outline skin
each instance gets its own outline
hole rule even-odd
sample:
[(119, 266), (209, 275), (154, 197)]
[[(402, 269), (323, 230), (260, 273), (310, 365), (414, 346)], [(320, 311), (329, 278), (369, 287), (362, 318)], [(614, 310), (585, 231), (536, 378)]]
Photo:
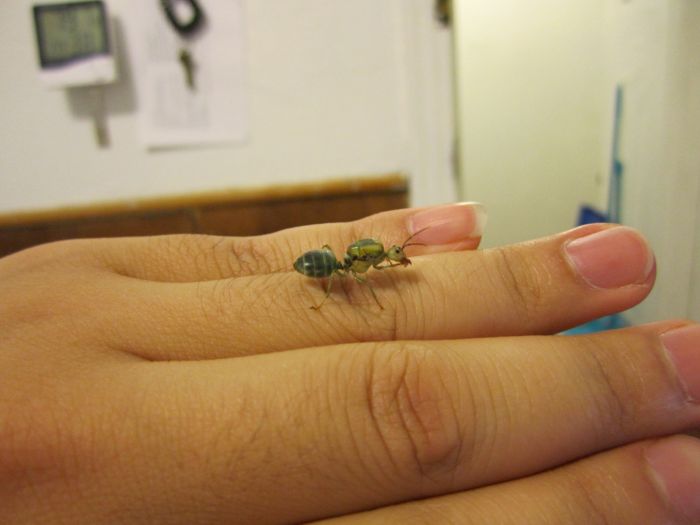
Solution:
[(40, 246), (0, 260), (0, 504), (4, 523), (184, 523), (292, 523), (328, 519), (346, 523), (694, 523), (678, 511), (650, 472), (645, 451), (656, 443), (689, 448), (688, 437), (672, 437), (700, 424), (700, 408), (688, 400), (659, 342), (659, 334), (688, 322), (675, 320), (574, 338), (551, 335), (584, 321), (632, 307), (650, 292), (654, 278), (612, 290), (595, 289), (576, 276), (563, 254), (564, 244), (609, 226), (595, 225), (518, 245), (475, 252), (479, 239), (409, 249), (413, 266), (372, 273), (370, 277), (385, 309), (379, 310), (366, 287), (346, 278), (319, 312), (308, 308), (324, 295), (319, 283), (291, 271), (291, 262), (314, 246), (344, 247), (362, 236), (395, 241), (409, 237), (406, 224), (414, 210), (399, 210), (351, 223), (303, 227), (254, 238), (188, 236), (72, 241)]

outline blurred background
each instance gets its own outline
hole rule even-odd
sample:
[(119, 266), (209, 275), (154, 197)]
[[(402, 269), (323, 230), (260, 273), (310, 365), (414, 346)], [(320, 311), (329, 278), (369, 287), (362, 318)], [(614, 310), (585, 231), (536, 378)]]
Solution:
[(466, 200), (483, 201), (490, 212), (485, 247), (527, 240), (595, 220), (615, 220), (640, 229), (650, 240), (658, 256), (658, 284), (650, 299), (626, 315), (632, 323), (671, 317), (700, 318), (700, 3), (696, 0), (345, 0), (171, 0), (175, 24), (157, 0), (112, 0), (84, 2), (9, 0), (0, 3), (0, 110), (0, 255), (60, 238), (192, 232), (247, 236), (302, 224), (355, 219), (382, 210)]

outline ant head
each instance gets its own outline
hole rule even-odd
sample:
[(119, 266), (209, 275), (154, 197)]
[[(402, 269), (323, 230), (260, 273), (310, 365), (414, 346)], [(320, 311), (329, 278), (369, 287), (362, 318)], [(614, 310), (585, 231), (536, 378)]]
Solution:
[(397, 262), (405, 266), (410, 265), (411, 262), (406, 256), (403, 249), (403, 246), (394, 245), (389, 248), (387, 252), (387, 257), (390, 261)]
[(411, 263), (410, 259), (407, 258), (405, 254), (404, 249), (410, 246), (421, 245), (424, 244), (415, 242), (411, 243), (409, 241), (430, 227), (426, 227), (416, 232), (406, 239), (401, 246), (395, 245), (391, 246), (387, 252), (387, 258), (393, 262), (397, 262), (405, 266), (410, 265)]

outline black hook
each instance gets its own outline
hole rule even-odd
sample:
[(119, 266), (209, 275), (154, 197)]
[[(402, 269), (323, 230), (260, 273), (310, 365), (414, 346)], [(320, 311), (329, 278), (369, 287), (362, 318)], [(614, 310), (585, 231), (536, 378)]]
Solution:
[(179, 33), (184, 36), (190, 36), (198, 30), (204, 19), (204, 13), (196, 0), (174, 0), (177, 1), (183, 1), (189, 3), (193, 14), (189, 20), (183, 20), (179, 19), (173, 7), (173, 0), (160, 0), (161, 5), (169, 22), (175, 29)]

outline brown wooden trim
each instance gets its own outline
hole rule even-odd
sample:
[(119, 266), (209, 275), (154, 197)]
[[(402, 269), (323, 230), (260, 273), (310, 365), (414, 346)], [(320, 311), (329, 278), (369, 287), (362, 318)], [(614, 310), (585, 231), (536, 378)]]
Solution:
[(381, 176), (346, 178), (307, 183), (267, 186), (253, 188), (224, 190), (132, 200), (124, 200), (80, 206), (69, 206), (51, 209), (0, 213), (0, 227), (27, 226), (37, 223), (58, 222), (89, 218), (138, 213), (152, 213), (157, 214), (179, 209), (206, 206), (241, 204), (248, 202), (270, 202), (288, 200), (311, 199), (338, 195), (385, 192), (390, 193), (406, 193), (408, 189), (407, 178), (398, 172)]

